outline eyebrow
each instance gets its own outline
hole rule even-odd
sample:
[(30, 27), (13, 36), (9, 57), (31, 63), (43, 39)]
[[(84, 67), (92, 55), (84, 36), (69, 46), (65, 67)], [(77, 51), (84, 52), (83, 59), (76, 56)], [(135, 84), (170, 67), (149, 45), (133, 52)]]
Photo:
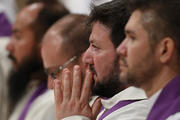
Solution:
[(128, 34), (133, 34), (134, 35), (136, 33), (130, 30), (125, 30), (125, 33)]
[(21, 32), (17, 29), (12, 29), (12, 33), (18, 33)]
[(95, 40), (92, 36), (89, 40), (89, 43), (93, 44), (91, 43), (96, 43), (96, 38)]

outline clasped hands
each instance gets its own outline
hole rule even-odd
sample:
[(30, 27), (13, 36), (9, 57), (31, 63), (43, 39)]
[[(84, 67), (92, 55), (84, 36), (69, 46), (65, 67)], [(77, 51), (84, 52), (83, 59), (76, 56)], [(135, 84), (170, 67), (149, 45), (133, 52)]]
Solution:
[(54, 80), (54, 87), (55, 103), (55, 107), (56, 119), (59, 120), (63, 119), (63, 118), (75, 115), (80, 115), (85, 116), (91, 119), (91, 120), (95, 120), (100, 110), (101, 106), (100, 98), (96, 99), (92, 107), (89, 105), (89, 101), (91, 96), (92, 77), (92, 73), (88, 68), (86, 71), (85, 75), (84, 80), (82, 79), (81, 74), (82, 74), (81, 71), (80, 67), (77, 65), (75, 65), (73, 69), (73, 71), (71, 71), (66, 68), (63, 70), (61, 78), (59, 78)]

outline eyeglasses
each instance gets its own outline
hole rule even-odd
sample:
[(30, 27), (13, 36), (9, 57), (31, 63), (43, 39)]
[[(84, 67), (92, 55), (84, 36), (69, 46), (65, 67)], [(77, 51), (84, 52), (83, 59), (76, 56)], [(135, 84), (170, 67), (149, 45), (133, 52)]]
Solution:
[(51, 71), (49, 69), (45, 69), (45, 73), (46, 73), (48, 77), (49, 75), (52, 79), (56, 79), (58, 73), (62, 70), (69, 64), (76, 59), (77, 59), (77, 56), (74, 56), (71, 58), (62, 65), (57, 68), (54, 69), (53, 72), (49, 72)]

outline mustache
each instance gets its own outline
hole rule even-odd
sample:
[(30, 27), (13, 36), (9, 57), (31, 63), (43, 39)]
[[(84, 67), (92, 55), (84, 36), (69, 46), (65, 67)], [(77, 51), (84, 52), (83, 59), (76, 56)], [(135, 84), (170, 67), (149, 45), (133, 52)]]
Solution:
[(16, 58), (11, 54), (9, 54), (8, 57), (10, 59), (14, 62), (16, 62)]
[(97, 71), (96, 73), (95, 69), (91, 63), (89, 67), (92, 72), (97, 75)]
[(119, 57), (119, 58), (123, 63), (124, 66), (128, 67), (127, 60), (123, 57)]

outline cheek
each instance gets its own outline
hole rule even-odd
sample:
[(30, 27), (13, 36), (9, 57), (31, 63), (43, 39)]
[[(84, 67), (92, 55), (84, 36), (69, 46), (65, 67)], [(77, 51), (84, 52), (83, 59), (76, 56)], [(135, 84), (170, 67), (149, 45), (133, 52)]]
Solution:
[(97, 74), (99, 74), (99, 77), (104, 76), (110, 73), (108, 72), (112, 69), (112, 65), (114, 65), (114, 61), (115, 57), (111, 55), (108, 55), (104, 56), (100, 56), (96, 59), (94, 60), (96, 61), (95, 64), (96, 62), (95, 67)]
[(99, 57), (94, 57), (94, 66), (97, 73), (98, 75), (98, 73), (101, 69), (103, 67), (102, 58), (98, 56)]
[(16, 45), (15, 57), (18, 57), (16, 58), (19, 62), (22, 61), (22, 60), (24, 57), (32, 55), (34, 53), (32, 53), (35, 48), (35, 44), (33, 43), (31, 43), (23, 41), (21, 42), (20, 43)]
[(128, 55), (127, 59), (127, 63), (129, 68), (131, 68), (131, 67), (135, 65), (133, 64), (137, 64), (139, 57), (140, 55), (141, 57), (141, 54), (142, 50), (141, 52), (137, 49), (128, 49), (128, 53), (127, 57)]

